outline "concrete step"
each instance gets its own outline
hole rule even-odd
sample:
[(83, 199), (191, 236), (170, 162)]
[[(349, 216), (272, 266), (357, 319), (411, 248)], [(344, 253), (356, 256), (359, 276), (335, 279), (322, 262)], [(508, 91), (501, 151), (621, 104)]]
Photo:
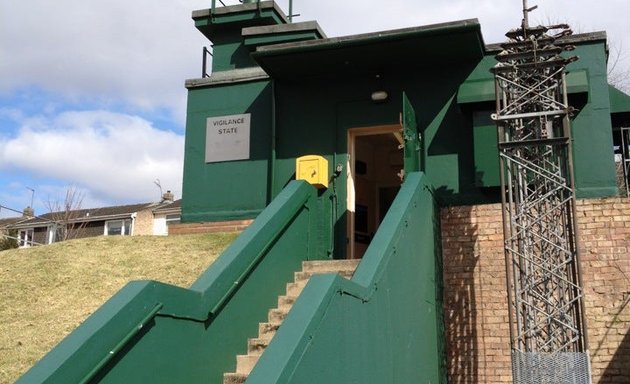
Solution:
[(280, 322), (276, 323), (272, 323), (266, 322), (268, 323), (259, 323), (259, 331), (258, 338), (262, 339), (266, 339), (269, 340), (274, 336), (281, 324)]
[(240, 384), (245, 383), (246, 380), (248, 376), (247, 374), (237, 373), (224, 373), (223, 378), (223, 383), (226, 384)]
[(356, 268), (360, 261), (360, 259), (354, 259), (352, 260), (346, 259), (342, 260), (322, 260), (306, 261), (302, 262), (302, 271), (307, 272), (313, 272), (324, 273), (335, 272), (348, 271), (353, 272)]
[(288, 313), (288, 310), (278, 309), (280, 308), (275, 308), (268, 311), (268, 319), (270, 323), (282, 323)]
[(295, 281), (287, 284), (286, 291), (286, 295), (278, 297), (278, 304), (277, 308), (270, 309), (268, 313), (268, 322), (263, 323), (259, 323), (259, 331), (258, 338), (248, 339), (248, 350), (247, 355), (240, 355), (236, 357), (237, 361), (236, 373), (224, 373), (224, 384), (231, 384), (244, 383), (256, 363), (273, 338), (298, 297), (310, 278), (315, 274), (328, 273), (339, 273), (342, 277), (351, 278), (360, 260), (326, 260), (324, 261), (308, 261), (302, 263), (303, 270), (294, 274)]
[(286, 293), (287, 296), (295, 297), (297, 298), (306, 285), (307, 281), (308, 280), (304, 280), (296, 282), (290, 283), (287, 284)]
[(332, 273), (337, 273), (346, 278), (350, 279), (354, 273), (354, 269), (350, 270), (346, 270), (338, 271), (335, 270), (331, 271), (305, 271), (295, 272), (294, 277), (294, 281), (297, 282), (310, 279), (313, 275), (317, 274)]
[(288, 312), (295, 302), (295, 300), (298, 298), (294, 296), (288, 296), (284, 295), (286, 296), (279, 296), (278, 299), (278, 303), (277, 308)]
[(248, 354), (251, 355), (261, 355), (262, 353), (270, 343), (270, 339), (259, 338), (255, 338), (253, 339), (249, 339), (248, 342)]
[(237, 362), (236, 373), (239, 373), (249, 375), (260, 357), (260, 355), (237, 355)]

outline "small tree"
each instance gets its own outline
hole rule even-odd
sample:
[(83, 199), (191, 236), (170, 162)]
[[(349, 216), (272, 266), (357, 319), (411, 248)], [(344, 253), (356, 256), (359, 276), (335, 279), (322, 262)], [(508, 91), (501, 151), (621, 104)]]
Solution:
[(622, 48), (622, 43), (620, 40), (617, 44), (613, 44), (610, 48), (608, 67), (608, 83), (625, 92), (630, 92), (630, 69), (626, 63), (628, 62), (628, 57), (627, 52), (624, 52)]
[(11, 249), (18, 248), (17, 234), (17, 230), (13, 229), (14, 230), (8, 230), (4, 233), (0, 233), (0, 251)]
[(87, 223), (77, 221), (82, 215), (81, 207), (84, 196), (84, 192), (80, 191), (74, 186), (70, 186), (66, 190), (65, 198), (62, 203), (58, 200), (53, 200), (49, 199), (46, 205), (50, 213), (50, 218), (52, 222), (56, 227), (56, 241), (63, 241), (80, 237)]
[[(609, 84), (626, 93), (630, 92), (630, 56), (623, 48), (623, 40), (609, 40), (608, 47), (607, 79)], [(586, 28), (579, 23), (569, 22), (560, 18), (547, 16), (545, 21), (541, 24), (546, 25), (569, 24), (574, 33), (583, 33), (588, 32)]]

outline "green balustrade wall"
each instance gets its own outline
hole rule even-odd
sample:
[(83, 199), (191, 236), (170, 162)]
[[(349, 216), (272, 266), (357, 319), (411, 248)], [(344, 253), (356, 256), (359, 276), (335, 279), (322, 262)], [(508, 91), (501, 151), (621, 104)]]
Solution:
[(411, 173), (407, 178), (351, 281), (332, 274), (314, 276), (307, 285), (247, 380), (247, 384), (290, 383), (445, 383), (443, 334), (441, 310), (441, 275), (438, 234), (438, 217), (430, 187), (422, 173)]
[(138, 281), (129, 283), (22, 377), (17, 383), (217, 383), (222, 381), (222, 372), (235, 370), (235, 355), (246, 353), (247, 339), (257, 335), (258, 323), (266, 319), (268, 309), (276, 304), (277, 296), (283, 293), (287, 282), (293, 281), (293, 273), (301, 268), (301, 260), (320, 258), (327, 253), (317, 232), (322, 226), (318, 224), (320, 200), (315, 189), (303, 181), (293, 181), (281, 193), (189, 289), (180, 288), (153, 281)]

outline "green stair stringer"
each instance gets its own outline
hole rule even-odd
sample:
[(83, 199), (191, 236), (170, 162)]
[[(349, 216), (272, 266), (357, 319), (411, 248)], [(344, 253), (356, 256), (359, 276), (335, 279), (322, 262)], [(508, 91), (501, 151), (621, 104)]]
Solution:
[(337, 275), (316, 275), (312, 277), (248, 378), (246, 384), (325, 383), (445, 383), (443, 322), (441, 307), (441, 274), (439, 244), (439, 218), (429, 186), (423, 174), (411, 173), (407, 178), (351, 280), (346, 280)]
[(18, 380), (19, 384), (36, 383), (221, 383), (223, 372), (235, 371), (234, 355), (245, 353), (247, 338), (257, 335), (259, 322), (265, 321), (268, 309), (276, 305), (277, 297), (284, 292), (286, 283), (293, 281), (293, 272), (300, 270), (302, 261), (325, 258), (327, 247), (321, 245), (321, 237), (316, 233), (322, 210), (316, 208), (321, 202), (314, 188), (302, 181), (294, 181), (289, 184), (244, 232), (240, 235), (196, 282), (188, 289), (153, 281), (133, 281), (123, 288)]

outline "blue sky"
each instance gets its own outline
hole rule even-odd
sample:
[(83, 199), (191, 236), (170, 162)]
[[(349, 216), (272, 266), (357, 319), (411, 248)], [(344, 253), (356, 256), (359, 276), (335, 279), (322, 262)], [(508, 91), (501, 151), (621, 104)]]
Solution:
[[(159, 190), (154, 182), (158, 178), (164, 191), (169, 189), (181, 198), (186, 102), (185, 79), (199, 77), (201, 62), (201, 47), (210, 43), (195, 29), (190, 17), (192, 10), (208, 8), (211, 1), (187, 0), (156, 1), (142, 0), (23, 0), (0, 2), (0, 204), (20, 210), (31, 203), (31, 188), (35, 190), (33, 202), (36, 213), (46, 213), (48, 202), (62, 202), (66, 189), (72, 186), (83, 194), (83, 208), (159, 200)], [(479, 18), (486, 43), (504, 41), (503, 34), (520, 23), (522, 2), (518, 0), (452, 0), (441, 2), (425, 0), (345, 0), (294, 0), (294, 11), (300, 14), (296, 21), (317, 20), (329, 37), (473, 18)], [(567, 21), (582, 32), (607, 29), (613, 55), (621, 51), (617, 72), (630, 68), (630, 26), (627, 22), (630, 6), (628, 0), (608, 0), (601, 2), (582, 0), (531, 0), (541, 8), (532, 15), (533, 21)], [(280, 7), (288, 11), (288, 0), (279, 0)], [(14, 215), (6, 210), (0, 210), (0, 217)], [(223, 0), (230, 5), (237, 0)]]

